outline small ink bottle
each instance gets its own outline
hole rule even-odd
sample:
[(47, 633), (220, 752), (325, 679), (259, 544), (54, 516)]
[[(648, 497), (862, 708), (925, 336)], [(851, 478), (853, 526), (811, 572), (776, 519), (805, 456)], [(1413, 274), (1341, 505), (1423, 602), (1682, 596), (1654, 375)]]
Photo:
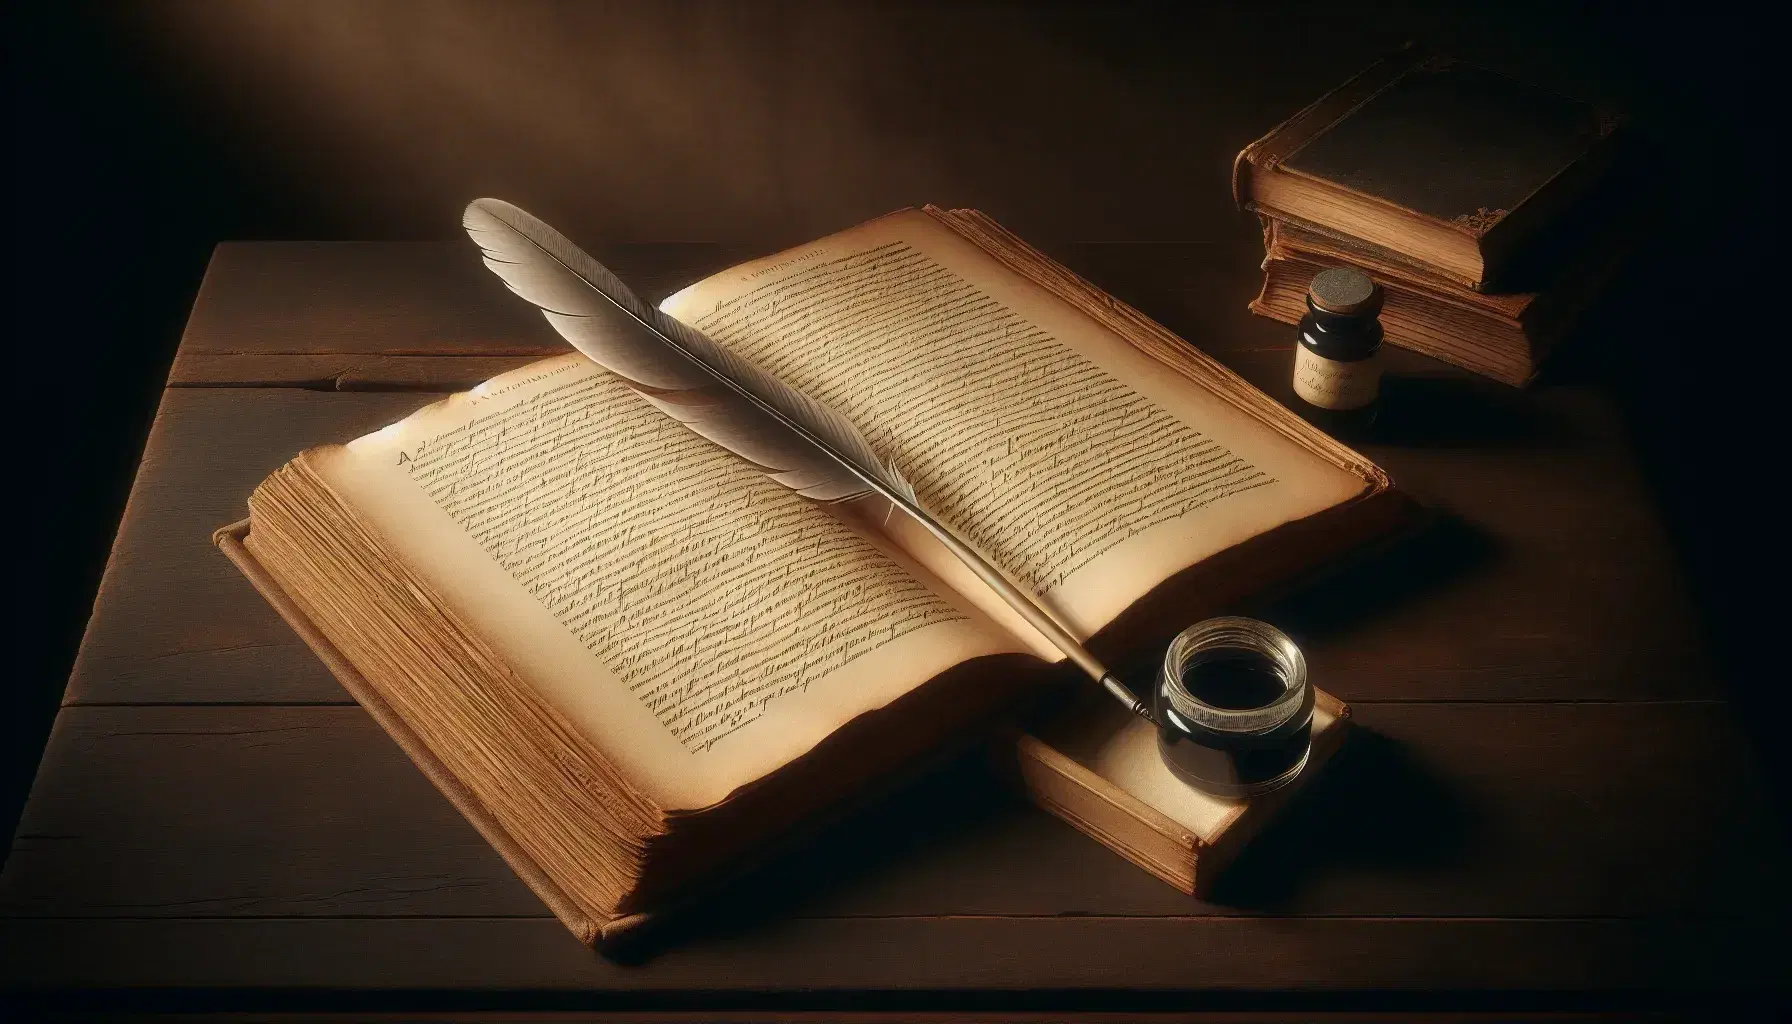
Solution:
[(1299, 322), (1293, 374), (1293, 390), (1300, 402), (1303, 416), (1329, 432), (1350, 434), (1365, 430), (1373, 423), (1378, 409), (1383, 329), (1378, 318), (1383, 298), (1381, 289), (1365, 274), (1354, 269), (1336, 268), (1319, 272), (1312, 281), (1307, 297), (1308, 314)]

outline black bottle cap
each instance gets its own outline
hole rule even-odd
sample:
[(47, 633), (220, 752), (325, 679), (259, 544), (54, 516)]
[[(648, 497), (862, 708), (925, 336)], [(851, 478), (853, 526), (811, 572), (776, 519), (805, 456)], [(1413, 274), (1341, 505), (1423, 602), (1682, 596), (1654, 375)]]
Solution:
[(1308, 300), (1316, 309), (1340, 316), (1374, 316), (1379, 312), (1382, 302), (1382, 290), (1369, 276), (1358, 270), (1347, 268), (1333, 268), (1321, 272), (1315, 276), (1309, 288)]

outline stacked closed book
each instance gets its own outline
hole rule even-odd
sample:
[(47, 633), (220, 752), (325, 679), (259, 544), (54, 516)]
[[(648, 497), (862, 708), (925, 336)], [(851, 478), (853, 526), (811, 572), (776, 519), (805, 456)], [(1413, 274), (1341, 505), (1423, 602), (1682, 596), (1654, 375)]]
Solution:
[(1240, 152), (1234, 166), (1234, 193), (1242, 207), (1261, 216), (1265, 238), (1264, 285), (1251, 310), (1292, 324), (1305, 313), (1304, 290), (1319, 270), (1350, 265), (1380, 282), (1386, 295), (1382, 319), (1389, 341), (1517, 386), (1532, 381), (1546, 355), (1615, 275), (1634, 243), (1645, 191), (1613, 121), (1584, 104), (1409, 47), (1373, 66), (1312, 104)]

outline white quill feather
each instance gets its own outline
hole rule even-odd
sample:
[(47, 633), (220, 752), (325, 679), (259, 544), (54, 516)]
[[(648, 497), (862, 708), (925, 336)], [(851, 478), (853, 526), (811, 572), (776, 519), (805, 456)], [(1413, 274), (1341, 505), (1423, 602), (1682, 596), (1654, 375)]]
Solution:
[(691, 429), (763, 469), (774, 480), (814, 500), (839, 501), (875, 494), (926, 529), (1057, 647), (1136, 713), (1149, 718), (1149, 709), (1030, 597), (1015, 587), (982, 556), (927, 512), (897, 468), (882, 459), (857, 427), (834, 410), (639, 299), (620, 279), (550, 226), (507, 202), (480, 198), (467, 206), (462, 225), (483, 250), (485, 264), (515, 293), (540, 308), (549, 323), (579, 351), (635, 388), (647, 401)]
[(485, 264), (518, 295), (541, 308), (548, 322), (579, 351), (634, 386), (651, 403), (698, 433), (762, 467), (780, 483), (816, 500), (842, 500), (873, 492), (875, 481), (913, 500), (913, 489), (894, 469), (881, 462), (865, 437), (846, 418), (639, 299), (621, 280), (554, 229), (509, 203), (484, 198), (468, 205), (463, 225), (484, 251)]

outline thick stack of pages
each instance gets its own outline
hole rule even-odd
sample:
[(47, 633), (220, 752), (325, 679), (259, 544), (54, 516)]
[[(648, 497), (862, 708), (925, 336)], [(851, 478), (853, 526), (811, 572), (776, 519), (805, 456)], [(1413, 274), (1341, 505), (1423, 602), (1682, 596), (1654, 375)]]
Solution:
[(1354, 77), (1242, 151), (1235, 162), (1234, 196), (1265, 223), (1265, 282), (1251, 310), (1292, 323), (1305, 314), (1304, 291), (1317, 271), (1343, 265), (1362, 269), (1381, 284), (1387, 297), (1382, 318), (1388, 340), (1517, 386), (1533, 380), (1544, 358), (1618, 271), (1644, 219), (1646, 189), (1615, 121), (1578, 102), (1409, 47)]
[[(866, 516), (852, 503), (811, 503), (683, 427), (581, 356), (572, 353), (511, 372), (356, 441), (302, 453), (253, 492), (249, 520), (219, 532), (219, 542), (388, 731), (584, 941), (610, 938), (731, 871), (776, 841), (1067, 675), (1059, 655), (989, 589), (910, 523)], [(1315, 430), (1232, 374), (971, 211), (909, 210), (716, 275), (669, 298), (661, 307), (843, 412), (909, 474), (925, 504), (976, 543), (1110, 663), (1155, 647), (1196, 617), (1309, 570), (1402, 525), (1409, 507), (1372, 463)]]

